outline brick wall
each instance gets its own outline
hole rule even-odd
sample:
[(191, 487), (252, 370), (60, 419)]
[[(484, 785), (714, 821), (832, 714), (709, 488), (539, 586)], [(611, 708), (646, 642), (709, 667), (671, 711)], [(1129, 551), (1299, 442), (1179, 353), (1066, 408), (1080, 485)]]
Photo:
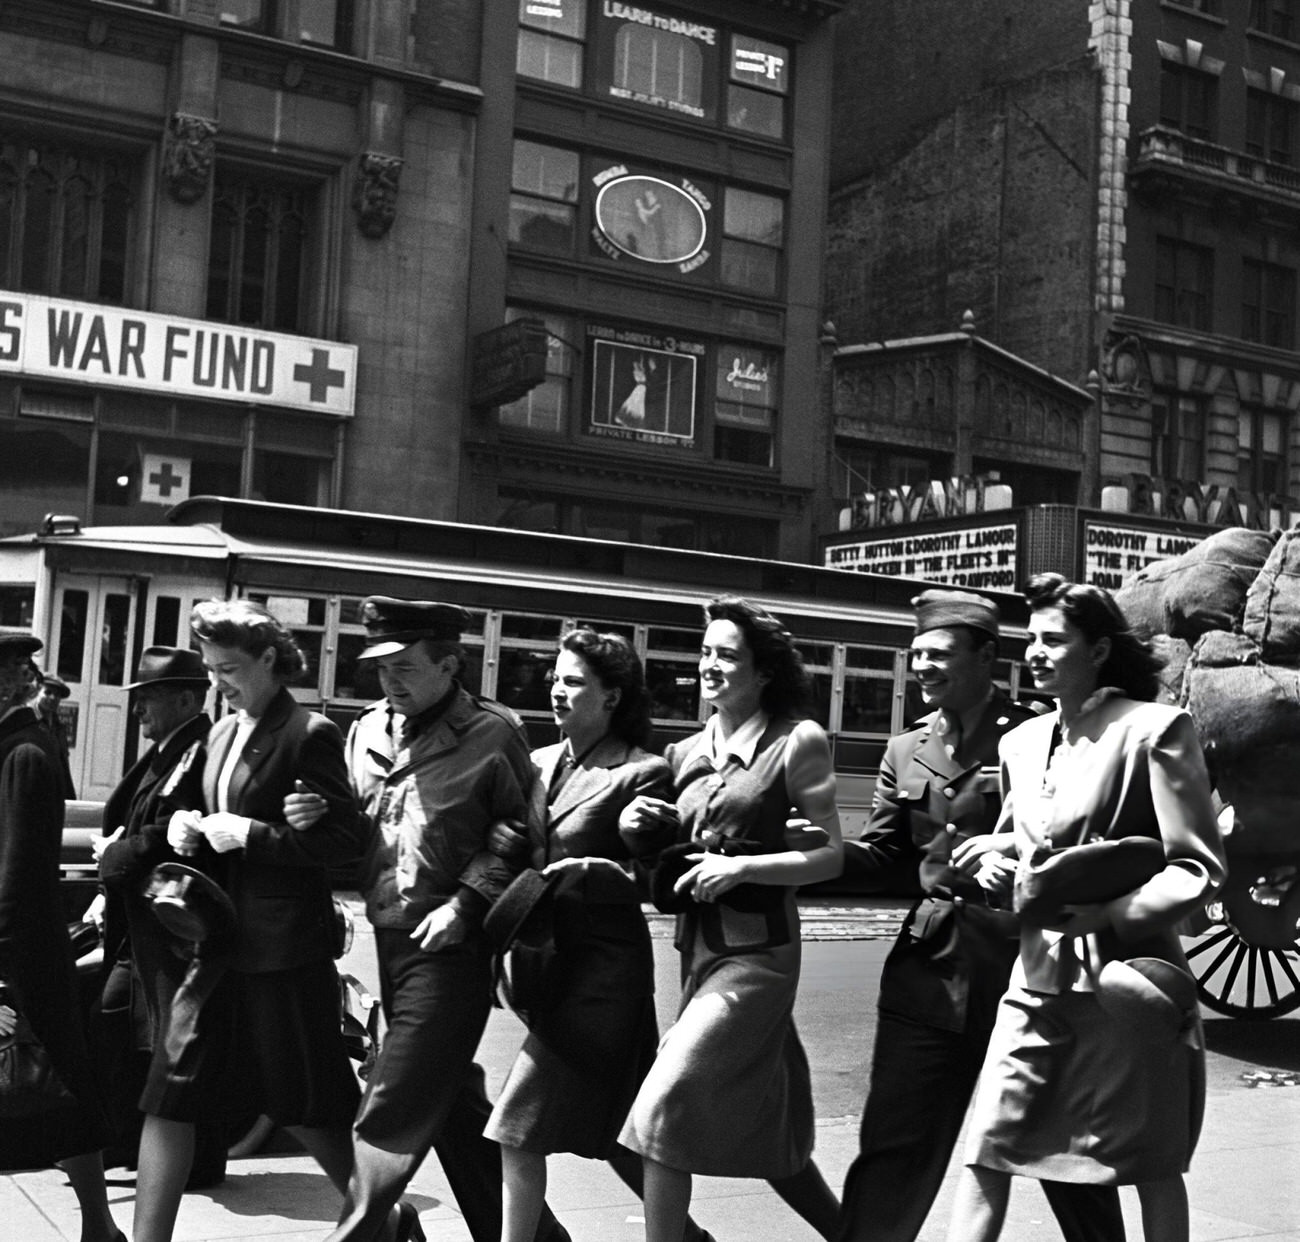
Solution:
[(1029, 79), (974, 95), (934, 123), (899, 158), (872, 177), (833, 191), (828, 232), (827, 311), (843, 344), (955, 331), (966, 309), (973, 310), (978, 334), (1072, 382), (1082, 382), (1090, 368), (1098, 76), (1091, 60), (1085, 57)]

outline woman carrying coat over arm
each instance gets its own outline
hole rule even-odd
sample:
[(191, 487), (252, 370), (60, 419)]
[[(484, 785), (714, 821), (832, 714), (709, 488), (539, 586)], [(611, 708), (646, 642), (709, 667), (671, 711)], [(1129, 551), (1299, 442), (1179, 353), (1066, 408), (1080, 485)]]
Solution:
[[(650, 702), (640, 663), (630, 643), (620, 635), (579, 628), (564, 635), (551, 680), (551, 708), (564, 740), (532, 752), (536, 774), (528, 827), (534, 867), (558, 879), (551, 906), (556, 959), (544, 1005), (530, 1017), (529, 1034), (511, 1070), (485, 1133), (501, 1145), (503, 1173), (503, 1242), (532, 1242), (546, 1191), (546, 1155), (560, 1151), (608, 1161), (639, 1195), (642, 1189), (640, 1159), (616, 1142), (634, 1096), (654, 1057), (658, 1035), (655, 1009), (653, 952), (637, 889), (627, 867), (640, 846), (635, 834), (625, 843), (619, 836), (619, 814), (636, 796), (664, 796), (672, 783), (667, 762), (643, 749), (650, 732)], [(686, 1233), (687, 1242), (709, 1237), (696, 1227)]]
[[(1064, 906), (1040, 927), (1025, 921), (1009, 988), (1000, 1004), (969, 1124), (966, 1161), (952, 1215), (949, 1242), (991, 1242), (1001, 1230), (1011, 1175), (1139, 1187), (1146, 1242), (1187, 1242), (1189, 1213), (1182, 1179), (1196, 1143), (1204, 1104), (1204, 1042), (1176, 924), (1211, 898), (1225, 876), (1224, 857), (1204, 760), (1191, 718), (1182, 710), (1154, 702), (1159, 662), (1133, 633), (1108, 592), (1047, 573), (1029, 582), (1030, 640), (1024, 657), (1038, 689), (1056, 698), (1059, 710), (1019, 725), (1000, 744), (1004, 798), (1001, 827), (1010, 826), (1022, 886), (1046, 856), (1094, 841), (1144, 837), (1159, 843), (1150, 878), (1111, 900)], [(1169, 984), (1148, 998), (1177, 1032), (1145, 1030), (1114, 1005), (1108, 980), (1129, 970), (1106, 964), (1155, 958), (1155, 979)]]
[[(685, 866), (671, 887), (682, 904), (676, 943), (682, 957), (684, 984), (680, 1012), (635, 1100), (621, 1141), (644, 1158), (646, 1242), (681, 1242), (695, 1174), (763, 1178), (826, 1239), (835, 1236), (839, 1206), (812, 1160), (814, 1121), (809, 1066), (792, 1021), (801, 961), (795, 887), (838, 875), (844, 860), (827, 736), (815, 722), (794, 718), (808, 685), (793, 639), (775, 617), (748, 601), (723, 595), (705, 607), (707, 623), (699, 663), (701, 697), (716, 713), (700, 733), (668, 748), (666, 755), (674, 774), (675, 803), (638, 797), (621, 816), (625, 831), (644, 831), (658, 822), (676, 825), (685, 850), (666, 850), (654, 882), (662, 895), (661, 877), (673, 856)], [(793, 812), (815, 826), (797, 848), (787, 843), (786, 825)]]
[[(341, 735), (332, 721), (297, 704), (286, 686), (305, 672), (305, 659), (287, 628), (266, 609), (248, 599), (200, 602), (191, 613), (191, 628), (215, 687), (231, 711), (210, 730), (202, 776), (202, 808), (173, 815), (167, 840), (182, 855), (194, 851), (201, 837), (224, 858), (223, 885), (234, 908), (236, 926), (229, 956), (232, 1003), (235, 1011), (234, 1070), (248, 1097), (240, 1102), (259, 1110), (296, 1137), (341, 1191), (346, 1189), (352, 1158), (350, 1127), (361, 1096), (342, 1037), (335, 956), (335, 916), (328, 868), (355, 860), (363, 851), (362, 826), (348, 780)], [(308, 828), (296, 828), (285, 822), (284, 799), (298, 787), (312, 789), (324, 799), (324, 814)], [(184, 1178), (167, 1193), (178, 1200)]]

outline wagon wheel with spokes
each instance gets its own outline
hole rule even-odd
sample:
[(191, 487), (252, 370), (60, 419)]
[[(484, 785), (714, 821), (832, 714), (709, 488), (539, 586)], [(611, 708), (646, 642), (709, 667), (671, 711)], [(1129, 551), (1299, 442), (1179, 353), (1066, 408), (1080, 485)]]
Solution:
[(1208, 1008), (1225, 1015), (1249, 1019), (1269, 1019), (1300, 1009), (1300, 941), (1254, 934), (1260, 929), (1247, 927), (1244, 935), (1231, 911), (1216, 901), (1207, 910), (1213, 922), (1199, 935), (1184, 939), (1184, 948), (1197, 985), (1199, 998)]

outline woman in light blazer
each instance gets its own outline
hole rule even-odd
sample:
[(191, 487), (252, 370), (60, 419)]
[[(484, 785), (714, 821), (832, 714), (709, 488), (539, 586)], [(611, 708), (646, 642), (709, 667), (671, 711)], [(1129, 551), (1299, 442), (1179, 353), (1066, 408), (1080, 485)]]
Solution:
[[(560, 874), (552, 906), (558, 965), (544, 1009), (530, 1016), (530, 1032), (513, 1066), (485, 1133), (501, 1145), (503, 1169), (503, 1242), (532, 1242), (546, 1189), (546, 1155), (561, 1151), (610, 1161), (621, 1177), (641, 1193), (640, 1159), (616, 1143), (627, 1112), (656, 1051), (657, 1025), (653, 1000), (654, 970), (651, 943), (629, 868), (631, 857), (657, 849), (664, 841), (620, 837), (619, 818), (624, 808), (639, 795), (664, 796), (671, 785), (667, 762), (643, 749), (650, 733), (650, 702), (639, 660), (626, 638), (577, 628), (563, 637), (551, 684), (552, 710), (564, 741), (532, 752), (536, 775), (528, 828), (534, 866), (547, 875)], [(708, 1237), (692, 1223), (684, 1236), (689, 1240)]]
[[(1179, 1034), (1150, 1037), (1098, 999), (1097, 980), (1107, 962), (1151, 957), (1187, 971), (1175, 925), (1211, 898), (1226, 874), (1207, 772), (1192, 720), (1180, 709), (1155, 703), (1159, 663), (1104, 590), (1043, 574), (1026, 588), (1031, 610), (1026, 661), (1038, 689), (1057, 698), (1058, 710), (1024, 723), (1003, 738), (1000, 751), (1004, 800), (1000, 829), (1025, 868), (1034, 852), (1140, 835), (1163, 846), (1163, 864), (1150, 879), (1111, 901), (1066, 907), (1051, 927), (1022, 927), (1019, 959), (999, 1008), (969, 1127), (966, 1163), (952, 1217), (949, 1242), (990, 1242), (1001, 1229), (1011, 1176), (1139, 1187), (1146, 1242), (1185, 1242), (1189, 1227), (1183, 1177), (1197, 1139), (1204, 1101), (1204, 1044), (1194, 1002), (1187, 1006)], [(971, 864), (994, 838), (985, 837), (958, 848), (954, 861)]]

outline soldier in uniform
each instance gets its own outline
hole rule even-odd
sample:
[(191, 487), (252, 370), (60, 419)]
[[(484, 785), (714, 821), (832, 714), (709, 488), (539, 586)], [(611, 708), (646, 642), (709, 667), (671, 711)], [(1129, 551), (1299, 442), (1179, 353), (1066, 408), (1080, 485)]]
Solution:
[[(870, 820), (861, 840), (846, 842), (846, 875), (877, 870), (906, 857), (918, 865), (922, 895), (910, 911), (883, 968), (869, 1089), (862, 1116), (859, 1154), (850, 1167), (843, 1196), (838, 1242), (915, 1242), (943, 1179), (982, 1065), (997, 1007), (1018, 951), (1018, 928), (1012, 912), (997, 908), (999, 853), (990, 850), (978, 876), (967, 875), (949, 862), (958, 844), (993, 833), (1000, 809), (998, 746), (1003, 735), (1033, 715), (1032, 709), (1013, 702), (992, 680), (998, 652), (999, 613), (994, 603), (971, 593), (932, 588), (912, 600), (917, 618), (910, 659), (928, 715), (889, 743), (881, 768)], [(1042, 1183), (1068, 1242), (1115, 1242), (1125, 1235), (1115, 1188)]]
[[(352, 782), (372, 835), (363, 877), (368, 916), (374, 926), (387, 1031), (353, 1128), (354, 1166), (340, 1220), (329, 1242), (373, 1239), (432, 1146), (436, 1150), (475, 1242), (499, 1242), (501, 1226), (500, 1148), (481, 1134), (491, 1110), (474, 1057), (491, 1007), (491, 948), (481, 927), (488, 909), (526, 862), (526, 845), (517, 861), (492, 852), (488, 835), (496, 821), (525, 821), (534, 773), (519, 718), (500, 704), (473, 696), (457, 680), (464, 656), (459, 640), (469, 616), (455, 605), (371, 596), (361, 606), (368, 643), (362, 658), (375, 661), (385, 698), (362, 713), (349, 732), (347, 755)], [(311, 793), (301, 793), (285, 802), (291, 824), (318, 809)], [(536, 1236), (546, 1242), (563, 1242), (569, 1236), (545, 1209)], [(398, 1240), (423, 1236), (411, 1205), (402, 1203)]]

